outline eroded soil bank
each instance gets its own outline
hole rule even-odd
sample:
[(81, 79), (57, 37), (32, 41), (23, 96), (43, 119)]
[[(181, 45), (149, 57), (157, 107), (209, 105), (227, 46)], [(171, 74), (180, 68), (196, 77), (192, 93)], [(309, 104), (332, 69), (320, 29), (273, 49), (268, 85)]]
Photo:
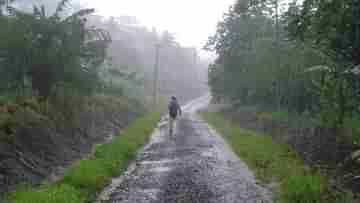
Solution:
[(124, 98), (102, 97), (98, 97), (83, 101), (74, 101), (53, 105), (40, 110), (32, 108), (19, 106), (14, 112), (11, 112), (11, 125), (6, 126), (0, 130), (0, 193), (11, 191), (20, 183), (38, 184), (45, 179), (53, 180), (62, 175), (63, 169), (74, 161), (87, 155), (92, 149), (95, 144), (103, 143), (109, 141), (113, 133), (126, 126), (141, 114), (138, 107), (133, 103)]

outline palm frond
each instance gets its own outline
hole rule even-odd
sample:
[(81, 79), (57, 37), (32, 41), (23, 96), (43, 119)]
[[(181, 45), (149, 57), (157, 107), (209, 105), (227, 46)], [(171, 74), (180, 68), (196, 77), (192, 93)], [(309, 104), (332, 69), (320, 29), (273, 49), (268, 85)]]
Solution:
[(358, 65), (357, 65), (346, 71), (345, 72), (345, 73), (349, 73), (355, 75), (360, 75), (360, 64)]
[(11, 16), (31, 16), (31, 14), (28, 14), (15, 8), (11, 6), (7, 6), (6, 9), (7, 13)]
[(3, 11), (4, 12), (3, 8), (4, 9), (7, 11), (7, 7), (8, 7), (16, 0), (0, 0), (0, 16), (4, 15)]
[(7, 6), (15, 1), (16, 0), (0, 0), (0, 7), (3, 6)]
[(129, 80), (134, 81), (135, 80), (137, 76), (137, 72), (132, 72), (128, 74), (126, 79)]
[(33, 8), (33, 12), (34, 16), (38, 17), (41, 16), (41, 13), (38, 7), (34, 5)]
[(94, 39), (91, 41), (101, 41), (105, 43), (106, 44), (111, 42), (112, 41), (111, 36), (109, 32), (105, 30), (96, 28), (92, 28), (87, 30), (90, 37), (90, 38)]
[(46, 18), (46, 14), (45, 7), (43, 4), (41, 7), (41, 18), (44, 19)]
[(95, 12), (95, 9), (84, 9), (80, 10), (76, 12), (70, 16), (68, 17), (64, 20), (65, 22), (75, 19), (83, 17), (91, 14)]
[(330, 72), (332, 71), (330, 67), (325, 65), (317, 65), (319, 66), (314, 66), (309, 68), (304, 71), (306, 72)]
[(58, 17), (61, 12), (64, 11), (67, 5), (70, 1), (71, 0), (61, 0), (58, 5), (55, 12), (54, 16)]
[(0, 0), (0, 17), (2, 14), (2, 7), (5, 6), (5, 2), (6, 4), (5, 0)]

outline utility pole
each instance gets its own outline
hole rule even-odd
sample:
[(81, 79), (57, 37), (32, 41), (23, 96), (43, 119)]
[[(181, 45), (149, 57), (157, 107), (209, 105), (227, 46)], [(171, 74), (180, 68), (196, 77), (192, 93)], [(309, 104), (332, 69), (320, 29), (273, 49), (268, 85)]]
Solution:
[(159, 55), (160, 49), (160, 45), (161, 44), (157, 43), (155, 45), (155, 59), (154, 72), (153, 89), (153, 104), (155, 109), (157, 106), (157, 95), (158, 87), (159, 69), (159, 61), (160, 57)]
[(194, 67), (198, 66), (197, 65), (197, 51), (195, 47), (194, 52), (194, 57), (193, 55), (194, 59)]
[(279, 38), (279, 0), (275, 0), (275, 22), (276, 26), (275, 24), (276, 28), (275, 28), (276, 30), (276, 42), (278, 46)]
[[(280, 34), (279, 15), (279, 0), (275, 0), (275, 30), (275, 40), (277, 52), (276, 55), (276, 63), (278, 67), (276, 68), (280, 68), (281, 64), (280, 53), (279, 51), (280, 47)], [(282, 110), (281, 109), (281, 90), (280, 81), (278, 78), (276, 89), (277, 99), (278, 111)]]
[(193, 60), (193, 67), (196, 75), (196, 79), (199, 80), (200, 80), (199, 70), (197, 68), (197, 59), (198, 57), (196, 48), (194, 49)]

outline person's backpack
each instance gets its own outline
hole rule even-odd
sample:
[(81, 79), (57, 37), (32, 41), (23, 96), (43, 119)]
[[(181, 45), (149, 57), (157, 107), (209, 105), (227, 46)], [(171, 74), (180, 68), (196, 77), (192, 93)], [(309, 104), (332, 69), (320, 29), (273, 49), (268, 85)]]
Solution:
[(169, 112), (170, 116), (174, 118), (177, 117), (178, 109), (178, 104), (175, 102), (171, 102), (169, 105)]

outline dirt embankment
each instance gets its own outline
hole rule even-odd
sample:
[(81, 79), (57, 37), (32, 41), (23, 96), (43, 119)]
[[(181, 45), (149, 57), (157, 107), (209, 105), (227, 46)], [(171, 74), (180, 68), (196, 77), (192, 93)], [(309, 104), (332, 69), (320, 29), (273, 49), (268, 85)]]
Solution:
[(65, 100), (57, 104), (42, 104), (35, 108), (30, 106), (15, 106), (15, 110), (8, 112), (2, 112), (2, 116), (0, 128), (0, 194), (7, 191), (12, 190), (20, 183), (26, 183), (37, 184), (45, 178), (54, 179), (61, 174), (61, 168), (72, 163), (73, 161), (81, 158), (90, 152), (95, 144), (106, 142), (111, 134), (120, 129), (126, 126), (133, 120), (140, 115), (140, 111), (133, 102), (130, 102), (125, 99), (99, 97), (97, 98), (89, 98), (83, 101)]
[(241, 108), (238, 110), (224, 111), (225, 115), (244, 128), (252, 129), (272, 136), (277, 142), (289, 144), (302, 156), (307, 163), (318, 168), (332, 179), (334, 184), (335, 190), (342, 190), (340, 185), (344, 184), (353, 189), (358, 195), (360, 192), (360, 183), (357, 177), (360, 175), (358, 169), (360, 164), (351, 159), (351, 154), (359, 148), (346, 139), (351, 132), (335, 132), (334, 130), (321, 128), (319, 127), (303, 125), (298, 122), (296, 125), (286, 122), (263, 118), (260, 115), (264, 112), (256, 108)]

